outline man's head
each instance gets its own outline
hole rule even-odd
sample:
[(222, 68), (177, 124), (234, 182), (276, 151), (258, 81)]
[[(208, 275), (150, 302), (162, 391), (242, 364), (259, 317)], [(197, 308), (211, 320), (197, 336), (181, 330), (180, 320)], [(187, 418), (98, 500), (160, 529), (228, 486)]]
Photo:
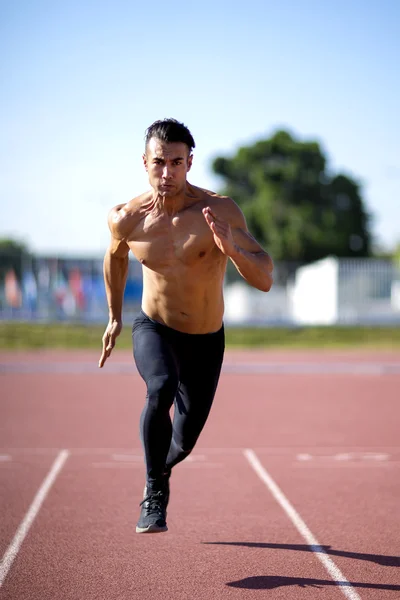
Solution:
[(179, 122), (176, 119), (170, 118), (169, 119), (159, 120), (150, 125), (146, 131), (145, 141), (146, 145), (146, 152), (149, 141), (153, 138), (155, 138), (163, 142), (170, 143), (184, 143), (188, 148), (188, 156), (192, 154), (192, 151), (195, 146), (195, 142), (190, 131), (184, 124)]
[(145, 144), (145, 153), (142, 160), (149, 175), (149, 181), (154, 190), (162, 196), (175, 196), (183, 190), (186, 184), (186, 175), (192, 164), (192, 150), (195, 146), (194, 140), (188, 128), (183, 124), (174, 119), (164, 119), (153, 123), (146, 131)]

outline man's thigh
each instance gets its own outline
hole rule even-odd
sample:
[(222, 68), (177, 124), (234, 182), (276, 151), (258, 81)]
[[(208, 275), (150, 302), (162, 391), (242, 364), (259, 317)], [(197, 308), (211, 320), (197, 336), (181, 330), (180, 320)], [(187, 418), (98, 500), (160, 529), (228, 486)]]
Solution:
[(187, 414), (191, 412), (196, 415), (207, 414), (213, 400), (218, 383), (223, 360), (224, 348), (224, 342), (223, 335), (211, 334), (216, 336), (212, 338), (204, 336), (198, 339), (190, 340), (194, 344), (188, 344), (179, 358), (180, 362), (180, 377), (179, 392), (177, 398), (177, 408)]
[(133, 341), (133, 352), (136, 365), (139, 373), (146, 382), (153, 377), (164, 375), (178, 376), (178, 369), (177, 360), (171, 344), (162, 329), (157, 327), (152, 321), (140, 320), (136, 320), (133, 327), (132, 337)]

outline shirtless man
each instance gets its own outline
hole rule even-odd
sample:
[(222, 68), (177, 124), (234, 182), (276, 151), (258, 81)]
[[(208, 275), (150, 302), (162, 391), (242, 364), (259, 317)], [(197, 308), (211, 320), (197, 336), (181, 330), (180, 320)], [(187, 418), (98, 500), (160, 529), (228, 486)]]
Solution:
[[(195, 141), (186, 126), (173, 119), (154, 122), (147, 130), (143, 162), (149, 178), (151, 189), (125, 204), (118, 205), (110, 211), (108, 221), (112, 240), (104, 258), (104, 277), (109, 309), (109, 321), (102, 340), (104, 346), (98, 367), (103, 367), (113, 348), (122, 328), (122, 304), (128, 269), (128, 255), (130, 250), (142, 264), (143, 272), (142, 310), (134, 321), (132, 330), (134, 357), (138, 370), (147, 387), (146, 402), (140, 419), (140, 430), (146, 465), (146, 483), (140, 516), (136, 529), (137, 533), (167, 531), (166, 510), (169, 498), (169, 480), (172, 468), (187, 457), (192, 450), (206, 422), (218, 383), (224, 353), (223, 302), (223, 284), (228, 257), (232, 261), (241, 275), (253, 287), (268, 292), (272, 284), (273, 261), (249, 233), (243, 214), (233, 200), (192, 185), (186, 179), (192, 164)], [(172, 404), (174, 408), (173, 422), (170, 417)]]

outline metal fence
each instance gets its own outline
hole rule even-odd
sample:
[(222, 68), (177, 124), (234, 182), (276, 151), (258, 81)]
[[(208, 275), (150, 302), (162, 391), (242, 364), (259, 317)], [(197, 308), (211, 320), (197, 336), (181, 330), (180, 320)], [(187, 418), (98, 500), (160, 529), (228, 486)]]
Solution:
[(338, 323), (382, 324), (400, 322), (400, 269), (393, 261), (378, 259), (343, 259), (338, 262)]

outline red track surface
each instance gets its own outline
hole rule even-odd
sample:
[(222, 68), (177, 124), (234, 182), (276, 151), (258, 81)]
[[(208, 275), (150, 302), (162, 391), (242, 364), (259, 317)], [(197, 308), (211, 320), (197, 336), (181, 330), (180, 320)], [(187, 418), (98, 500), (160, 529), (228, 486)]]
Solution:
[[(226, 598), (311, 599), (400, 599), (400, 526), (399, 507), (400, 479), (400, 356), (396, 353), (278, 352), (228, 353), (212, 413), (192, 457), (173, 470), (167, 534), (137, 536), (135, 529), (144, 482), (144, 467), (138, 432), (139, 416), (143, 406), (144, 384), (135, 371), (130, 354), (115, 352), (102, 371), (96, 371), (98, 354), (58, 352), (0, 354), (1, 377), (0, 426), (0, 553), (4, 557), (0, 598), (6, 600), (103, 600), (222, 600)], [(63, 448), (69, 452), (32, 516), (34, 499)], [(272, 485), (268, 486), (244, 450), (250, 448)], [(29, 514), (32, 522), (17, 543), (18, 529)], [(304, 527), (318, 542), (304, 537)]]

